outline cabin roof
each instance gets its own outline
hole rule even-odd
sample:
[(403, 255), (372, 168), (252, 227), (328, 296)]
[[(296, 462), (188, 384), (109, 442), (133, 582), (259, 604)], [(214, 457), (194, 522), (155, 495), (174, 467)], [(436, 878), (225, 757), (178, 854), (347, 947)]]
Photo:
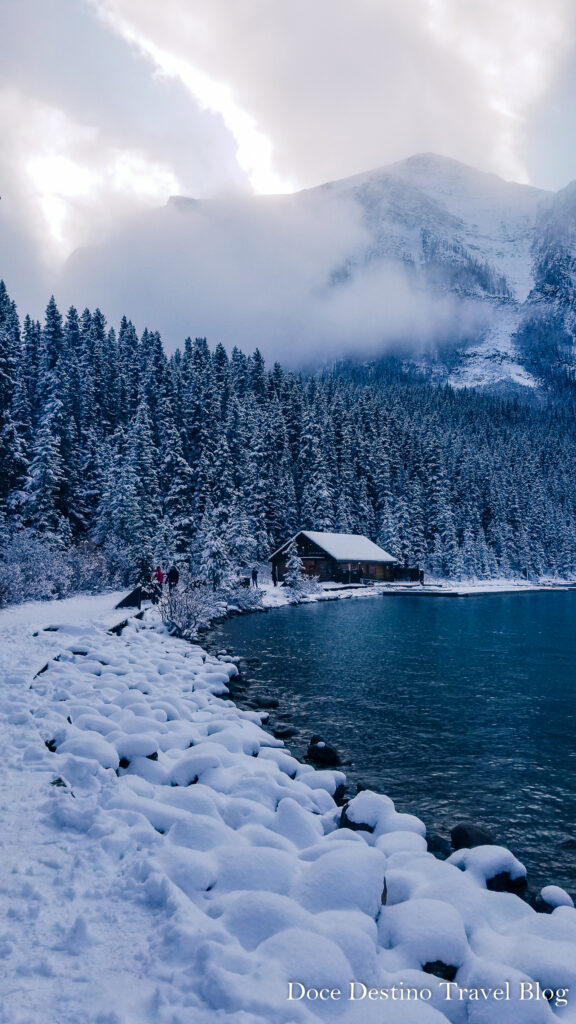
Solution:
[(292, 538), (275, 551), (270, 557), (271, 558), (283, 551), (294, 540), (301, 535), (306, 537), (337, 561), (384, 563), (395, 563), (399, 561), (365, 536), (361, 535), (301, 530)]

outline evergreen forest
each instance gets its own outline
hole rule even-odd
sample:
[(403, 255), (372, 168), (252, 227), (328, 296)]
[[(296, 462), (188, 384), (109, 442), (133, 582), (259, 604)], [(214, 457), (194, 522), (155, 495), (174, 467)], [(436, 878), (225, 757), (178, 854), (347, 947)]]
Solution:
[(565, 390), (499, 396), (435, 385), (389, 356), (367, 364), (341, 363), (313, 374), (290, 373), (278, 363), (267, 367), (257, 348), (251, 355), (187, 338), (182, 348), (167, 356), (159, 333), (145, 329), (140, 337), (127, 317), (114, 329), (100, 310), (61, 313), (52, 297), (42, 323), (20, 315), (2, 282), (0, 286), (0, 603), (111, 585), (128, 586), (149, 575), (153, 565), (178, 561), (200, 580), (213, 585), (260, 562), (300, 528), (365, 534), (398, 558), (435, 576), (458, 578), (572, 576), (576, 575), (576, 440), (573, 395)]

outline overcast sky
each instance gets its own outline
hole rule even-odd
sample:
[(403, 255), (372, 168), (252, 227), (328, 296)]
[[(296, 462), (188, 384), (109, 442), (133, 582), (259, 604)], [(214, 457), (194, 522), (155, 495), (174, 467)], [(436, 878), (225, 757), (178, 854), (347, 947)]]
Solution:
[(575, 85), (576, 5), (573, 0), (341, 0), (83, 0), (0, 0), (2, 59), (0, 66), (0, 270), (21, 304), (34, 305), (44, 294), (54, 267), (78, 247), (103, 239), (111, 228), (163, 203), (172, 193), (204, 197), (220, 193), (294, 191), (427, 151), (451, 156), (511, 179), (557, 190), (576, 177)]

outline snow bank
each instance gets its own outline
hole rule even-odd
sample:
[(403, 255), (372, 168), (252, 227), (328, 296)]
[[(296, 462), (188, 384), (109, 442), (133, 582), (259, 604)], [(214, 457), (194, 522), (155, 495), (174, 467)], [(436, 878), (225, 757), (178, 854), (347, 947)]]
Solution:
[(60, 651), (27, 688), (16, 664), (0, 691), (0, 712), (4, 737), (3, 901), (0, 910), (0, 962), (9, 978), (0, 995), (0, 1020), (20, 1024), (50, 1020), (65, 1024), (312, 1024), (325, 1020), (353, 1024), (466, 1024), (540, 1024), (576, 1021), (576, 910), (555, 886), (542, 892), (554, 912), (539, 915), (515, 895), (486, 887), (495, 873), (521, 879), (523, 868), (509, 852), (493, 846), (461, 851), (443, 863), (427, 852), (424, 825), (415, 817), (397, 812), (390, 798), (363, 791), (341, 811), (332, 796), (345, 777), (341, 771), (317, 771), (296, 761), (280, 742), (261, 728), (261, 713), (241, 710), (226, 698), (226, 681), (236, 673), (235, 664), (208, 656), (199, 647), (167, 636), (152, 612), (142, 622), (132, 621), (119, 637), (94, 621), (71, 636), (62, 630)]
[[(574, 585), (570, 580), (550, 579), (537, 582), (506, 578), (483, 580), (468, 580), (434, 579), (428, 576), (425, 584), (405, 582), (389, 583), (377, 583), (367, 586), (357, 586), (328, 583), (321, 584), (318, 590), (300, 597), (300, 603), (312, 603), (329, 600), (344, 600), (354, 598), (371, 598), (409, 592), (418, 596), (437, 595), (444, 592), (456, 597), (462, 597), (498, 593), (514, 593), (541, 590), (563, 590)], [(294, 603), (294, 594), (290, 589), (282, 586), (275, 586), (265, 581), (259, 584), (262, 596), (262, 607), (266, 609), (282, 607)]]

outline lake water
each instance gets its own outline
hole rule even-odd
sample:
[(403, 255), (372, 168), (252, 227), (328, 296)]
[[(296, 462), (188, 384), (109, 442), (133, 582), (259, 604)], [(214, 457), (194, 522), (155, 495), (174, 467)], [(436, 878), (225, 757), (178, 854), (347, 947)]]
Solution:
[(392, 796), (399, 810), (413, 812), (424, 820), (429, 830), (448, 837), (451, 826), (464, 819), (487, 827), (526, 864), (534, 884), (556, 883), (576, 893), (576, 852), (560, 845), (576, 835), (576, 591), (479, 595), (465, 598), (381, 597), (290, 607), (230, 620), (213, 632), (212, 642), (237, 654), (260, 659), (249, 671), (249, 696), (267, 693), (279, 698), (280, 707), (271, 713), (270, 726), (291, 724), (298, 733), (285, 743), (297, 757), (303, 757), (311, 734), (317, 732), (340, 751), (352, 795), (357, 781)]

